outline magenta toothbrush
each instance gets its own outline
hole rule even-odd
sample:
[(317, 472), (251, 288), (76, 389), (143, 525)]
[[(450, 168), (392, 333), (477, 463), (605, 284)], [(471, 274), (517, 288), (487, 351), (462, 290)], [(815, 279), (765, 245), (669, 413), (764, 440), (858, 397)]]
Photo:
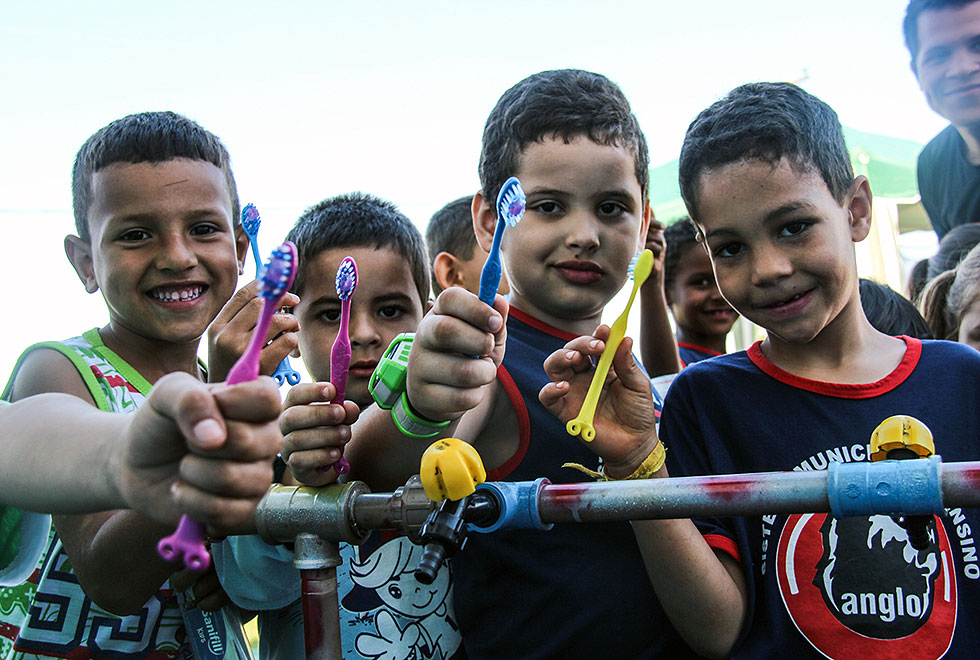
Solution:
[[(258, 278), (262, 268), (262, 264), (258, 247), (257, 236), (261, 222), (261, 218), (257, 207), (249, 202), (242, 210), (241, 219), (242, 226), (249, 239), (256, 266), (256, 277)], [(296, 385), (301, 379), (300, 374), (291, 367), (288, 356), (281, 361), (273, 375), (278, 385), (282, 386), (286, 381), (290, 385)]]
[[(351, 349), (349, 337), (349, 323), (351, 299), (357, 284), (357, 269), (355, 260), (348, 255), (342, 261), (338, 269), (336, 277), (336, 292), (342, 303), (340, 326), (331, 350), (331, 380), (337, 392), (331, 403), (343, 404), (345, 400), (347, 377), (351, 359)], [(349, 471), (349, 462), (342, 456), (331, 466), (336, 472), (341, 474)]]
[[(258, 377), (260, 364), (260, 352), (265, 343), (271, 319), (284, 295), (293, 282), (296, 271), (297, 252), (294, 244), (287, 241), (272, 252), (269, 260), (259, 272), (262, 289), (263, 306), (248, 348), (229, 371), (226, 383), (233, 384), (250, 381)], [(157, 547), (160, 556), (169, 561), (177, 560), (182, 556), (187, 567), (201, 572), (209, 566), (210, 557), (204, 543), (204, 525), (184, 515), (181, 519), (175, 533), (160, 540)]]

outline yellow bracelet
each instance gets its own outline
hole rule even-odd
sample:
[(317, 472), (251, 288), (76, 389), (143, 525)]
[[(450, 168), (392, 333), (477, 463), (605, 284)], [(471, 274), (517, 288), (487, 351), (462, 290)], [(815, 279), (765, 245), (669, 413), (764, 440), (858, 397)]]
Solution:
[(597, 479), (603, 481), (645, 479), (650, 477), (662, 468), (666, 459), (666, 449), (662, 442), (658, 441), (655, 447), (643, 462), (629, 475), (620, 479), (612, 478), (605, 474), (605, 464), (600, 471), (594, 471), (578, 463), (568, 462), (561, 466), (576, 469)]

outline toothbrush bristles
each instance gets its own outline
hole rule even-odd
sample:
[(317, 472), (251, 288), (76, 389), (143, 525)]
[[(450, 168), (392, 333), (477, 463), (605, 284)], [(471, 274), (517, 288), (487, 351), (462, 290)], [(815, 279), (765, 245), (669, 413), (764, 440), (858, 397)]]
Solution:
[(636, 267), (639, 259), (643, 252), (641, 252), (634, 255), (629, 263), (627, 272), (628, 278), (632, 280), (634, 278), (635, 274)]
[(285, 291), (292, 283), (295, 271), (294, 266), (294, 248), (288, 247), (282, 248), (288, 244), (284, 244), (272, 252), (268, 261), (264, 266), (259, 276), (263, 286), (262, 296), (266, 298), (277, 298), (282, 296)]
[(241, 216), (242, 220), (242, 224), (245, 229), (251, 231), (253, 227), (256, 229), (261, 221), (259, 212), (257, 208), (254, 204), (249, 203), (243, 208)]
[(356, 287), (357, 279), (357, 274), (355, 262), (349, 257), (343, 260), (338, 270), (336, 278), (336, 288), (337, 294), (341, 301), (346, 300), (353, 292)]

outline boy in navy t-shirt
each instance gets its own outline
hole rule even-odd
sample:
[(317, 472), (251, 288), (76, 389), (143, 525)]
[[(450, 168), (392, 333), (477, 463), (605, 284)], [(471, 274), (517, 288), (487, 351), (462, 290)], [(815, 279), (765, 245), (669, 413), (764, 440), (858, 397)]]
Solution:
[[(679, 374), (666, 398), (660, 430), (674, 475), (825, 469), (830, 461), (865, 461), (870, 434), (886, 418), (899, 414), (917, 417), (933, 431), (937, 450), (946, 461), (976, 460), (980, 454), (980, 422), (974, 412), (980, 392), (980, 354), (955, 344), (884, 335), (871, 326), (861, 308), (853, 243), (868, 236), (871, 217), (871, 191), (866, 177), (854, 177), (838, 119), (830, 107), (792, 84), (751, 84), (740, 87), (701, 113), (689, 127), (680, 158), (680, 185), (691, 216), (707, 246), (722, 294), (739, 313), (767, 330), (767, 338), (747, 350), (692, 365)], [(668, 614), (683, 636), (705, 655), (753, 658), (974, 657), (978, 646), (979, 572), (974, 536), (980, 517), (975, 510), (952, 509), (937, 520), (927, 550), (915, 552), (904, 529), (886, 515), (837, 519), (826, 514), (780, 515), (726, 519), (643, 521), (633, 523), (654, 586)], [(588, 357), (602, 351), (586, 336), (553, 354), (545, 365), (552, 382), (541, 391), (542, 402), (562, 419), (573, 415), (590, 378)], [(638, 398), (629, 388), (608, 389), (597, 418), (607, 424), (592, 445), (601, 456), (636, 455), (632, 468), (658, 443), (652, 429), (630, 429), (612, 415), (636, 411)], [(632, 383), (629, 355), (619, 353), (622, 383)]]

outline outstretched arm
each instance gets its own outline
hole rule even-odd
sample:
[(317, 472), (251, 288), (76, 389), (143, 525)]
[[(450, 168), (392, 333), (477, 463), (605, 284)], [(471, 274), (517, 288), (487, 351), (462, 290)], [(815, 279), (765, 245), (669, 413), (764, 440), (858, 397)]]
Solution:
[[(52, 513), (78, 513), (131, 507), (161, 523), (175, 523), (182, 512), (214, 526), (227, 528), (248, 519), (271, 478), (271, 462), (282, 440), (274, 424), (279, 407), (277, 390), (269, 379), (232, 387), (208, 387), (187, 374), (175, 373), (160, 379), (144, 406), (132, 415), (102, 412), (77, 397), (60, 393), (43, 393), (0, 408), (0, 433), (11, 436), (0, 440), (6, 457), (1, 467), (0, 500), (11, 506)], [(37, 488), (38, 481), (53, 484), (55, 488)]]
[[(707, 657), (727, 658), (738, 637), (748, 613), (745, 579), (741, 566), (732, 558), (710, 548), (690, 519), (633, 521), (632, 525), (652, 585), (675, 628), (695, 651)], [(655, 414), (649, 381), (631, 358), (631, 339), (625, 338), (617, 350), (594, 420), (596, 437), (588, 446), (603, 458), (605, 475), (613, 479), (631, 478), (659, 444), (655, 428)], [(598, 361), (609, 335), (609, 328), (601, 325), (593, 337), (579, 337), (548, 357), (544, 365), (550, 381), (538, 396), (545, 407), (565, 423), (577, 414), (592, 379), (592, 358)], [(651, 478), (668, 478), (666, 467), (660, 467)]]

